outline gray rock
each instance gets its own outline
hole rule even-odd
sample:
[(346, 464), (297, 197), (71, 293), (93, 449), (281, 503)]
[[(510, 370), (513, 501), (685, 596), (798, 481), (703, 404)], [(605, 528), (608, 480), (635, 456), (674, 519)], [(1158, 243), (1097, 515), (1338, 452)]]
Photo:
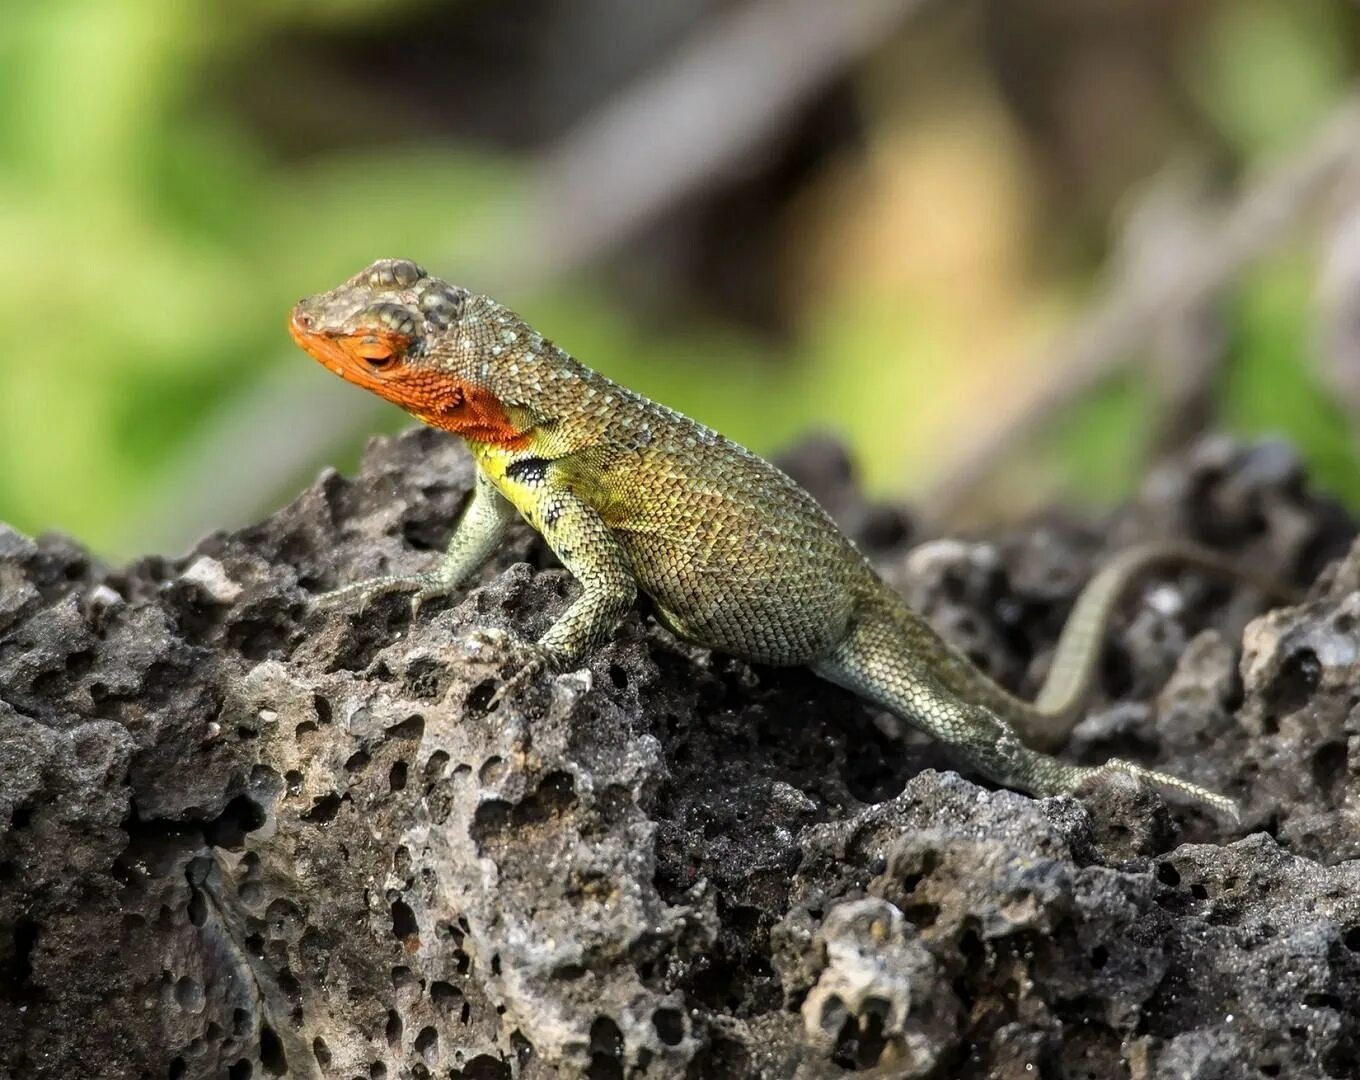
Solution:
[(27, 538), (0, 527), (0, 1076), (419, 1078), (960, 1076), (1296, 1077), (1353, 1076), (1360, 1035), (1360, 707), (1360, 555), (1348, 517), (1308, 493), (1288, 448), (1211, 441), (1154, 474), (1141, 497), (1100, 528), (1054, 519), (987, 538), (936, 543), (907, 557), (908, 518), (858, 501), (837, 448), (816, 443), (793, 458), (909, 597), (978, 662), (1024, 694), (1035, 690), (1068, 606), (1102, 552), (1166, 530), (1198, 538), (1312, 589), (1304, 603), (1264, 614), (1250, 590), (1184, 572), (1134, 593), (1116, 618), (1097, 696), (1068, 753), (1087, 761), (1122, 753), (1238, 795), (1249, 814), (1237, 831), (1129, 784), (1042, 802), (961, 779), (937, 748), (807, 673), (756, 667), (679, 644), (640, 609), (583, 670), (525, 681), (493, 707), (493, 695), (527, 658), (515, 643), (547, 627), (576, 587), (525, 528), (469, 588), (411, 620), (401, 598), (380, 600), (362, 617), (312, 611), (309, 595), (371, 573), (421, 568), (434, 558), (470, 489), (470, 462), (455, 442), (423, 429), (374, 443), (355, 479), (329, 474), (265, 523), (205, 541), (183, 559), (146, 558), (115, 572), (60, 537)]

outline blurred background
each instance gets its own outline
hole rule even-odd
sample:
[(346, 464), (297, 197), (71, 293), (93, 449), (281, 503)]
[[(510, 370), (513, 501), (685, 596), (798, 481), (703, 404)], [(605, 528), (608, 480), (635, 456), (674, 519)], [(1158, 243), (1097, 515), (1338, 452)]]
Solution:
[(299, 296), (330, 287), (379, 256), (414, 257), (434, 272), (505, 300), (588, 364), (769, 454), (813, 430), (845, 438), (872, 492), (916, 501), (944, 527), (1024, 513), (1052, 500), (1105, 505), (1124, 495), (1149, 462), (1208, 428), (1284, 434), (1302, 450), (1318, 484), (1360, 507), (1360, 107), (1351, 88), (1360, 64), (1360, 7), (1338, 0), (572, 0), (0, 0), (0, 324), (9, 343), (0, 381), (0, 518), (27, 532), (66, 529), (111, 559), (153, 549), (176, 554), (210, 529), (242, 524), (290, 499), (326, 463), (351, 468), (367, 436), (406, 425), (405, 415), (331, 376), (288, 343), (284, 315)]

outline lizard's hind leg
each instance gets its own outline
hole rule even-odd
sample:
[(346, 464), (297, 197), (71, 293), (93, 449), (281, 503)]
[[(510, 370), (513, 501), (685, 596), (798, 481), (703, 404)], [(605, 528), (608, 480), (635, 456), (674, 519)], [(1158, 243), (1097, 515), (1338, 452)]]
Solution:
[(872, 604), (855, 619), (842, 643), (812, 667), (819, 675), (888, 710), (946, 744), (961, 762), (999, 784), (1040, 795), (1066, 794), (1113, 772), (1122, 772), (1162, 789), (1177, 791), (1235, 820), (1238, 814), (1232, 801), (1190, 782), (1116, 758), (1097, 768), (1070, 764), (1023, 744), (1013, 727), (986, 706), (969, 701), (947, 688), (930, 665), (949, 653), (931, 629), (915, 616)]

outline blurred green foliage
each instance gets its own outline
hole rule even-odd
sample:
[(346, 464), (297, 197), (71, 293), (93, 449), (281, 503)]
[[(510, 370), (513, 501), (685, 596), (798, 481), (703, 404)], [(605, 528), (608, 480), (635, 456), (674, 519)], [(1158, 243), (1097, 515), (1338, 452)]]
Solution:
[[(328, 1), (216, 5), (200, 0), (4, 0), (0, 15), (0, 320), (12, 344), (0, 399), (0, 518), (30, 533), (59, 526), (105, 552), (128, 555), (151, 541), (143, 516), (198, 429), (281, 364), (307, 364), (287, 345), (283, 317), (297, 296), (329, 286), (380, 255), (411, 255), (439, 269), (475, 260), (494, 239), (485, 232), (525, 179), (522, 155), (428, 140), (321, 148), (291, 156), (251, 128), (222, 87), (248, 77), (258, 49), (272, 35), (347, 25), (356, 32), (404, 7), (455, 20), (462, 5)], [(968, 358), (950, 357), (959, 340), (932, 292), (850, 283), (800, 296), (792, 340), (770, 338), (719, 314), (696, 310), (662, 325), (638, 317), (602, 278), (575, 278), (523, 299), (524, 314), (597, 368), (766, 452), (812, 427), (837, 430), (852, 441), (872, 486), (884, 492), (929, 479), (929, 470), (912, 466), (910, 432), (959, 389), (950, 381)], [(1182, 60), (1204, 109), (1245, 161), (1288, 147), (1338, 99), (1353, 72), (1329, 4), (1241, 1), (1218, 6)], [(1225, 416), (1242, 431), (1282, 430), (1300, 445), (1326, 484), (1360, 505), (1354, 422), (1325, 396), (1301, 358), (1309, 346), (1310, 274), (1288, 258), (1254, 275), (1231, 307), (1234, 355), (1224, 392)], [(1073, 412), (1051, 461), (1067, 490), (1115, 494), (1131, 484), (1148, 400), (1127, 382)], [(1075, 309), (1081, 289), (1033, 282), (1027, 295), (1047, 306)], [(260, 478), (260, 507), (277, 502), (294, 478)]]

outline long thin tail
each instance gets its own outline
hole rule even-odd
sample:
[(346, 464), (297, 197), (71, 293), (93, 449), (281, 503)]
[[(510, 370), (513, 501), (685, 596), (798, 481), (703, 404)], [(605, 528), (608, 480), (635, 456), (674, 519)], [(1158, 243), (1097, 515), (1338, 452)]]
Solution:
[(1110, 617), (1120, 598), (1135, 581), (1150, 570), (1166, 564), (1189, 566), (1245, 581), (1269, 597), (1285, 603), (1297, 601), (1297, 593), (1218, 553), (1186, 541), (1153, 541), (1127, 548), (1103, 566), (1081, 591), (1059, 637), (1049, 671), (1033, 703), (1023, 701), (994, 685), (974, 688), (975, 694), (982, 690), (983, 703), (1007, 718), (1030, 744), (1043, 749), (1053, 749), (1066, 741), (1079, 716), (1079, 711), (1093, 684)]
[(856, 612), (844, 641), (812, 666), (818, 674), (887, 709), (943, 743), (964, 764), (999, 783), (1043, 796), (1076, 791), (1117, 771), (1179, 793), (1235, 820), (1238, 814), (1233, 801), (1187, 780), (1117, 759), (1097, 767), (1073, 765), (1025, 744), (1009, 717), (979, 698), (983, 682), (1004, 694), (975, 670), (965, 676), (966, 659), (943, 643), (923, 621), (896, 602), (882, 597)]

